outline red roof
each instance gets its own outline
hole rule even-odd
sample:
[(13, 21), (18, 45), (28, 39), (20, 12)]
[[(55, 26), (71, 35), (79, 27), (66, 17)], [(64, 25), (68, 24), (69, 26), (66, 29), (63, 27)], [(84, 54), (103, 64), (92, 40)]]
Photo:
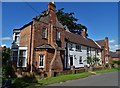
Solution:
[(91, 40), (93, 39), (87, 38), (82, 37), (84, 36), (79, 35), (66, 31), (65, 32), (65, 38), (69, 40), (68, 41), (82, 45), (83, 45), (95, 48), (101, 48), (94, 42), (96, 41)]

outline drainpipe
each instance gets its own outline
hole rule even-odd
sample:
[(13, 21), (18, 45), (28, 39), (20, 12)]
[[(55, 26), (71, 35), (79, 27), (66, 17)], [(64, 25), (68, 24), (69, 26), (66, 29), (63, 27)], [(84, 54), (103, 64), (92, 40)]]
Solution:
[(54, 70), (53, 67), (53, 65), (57, 55), (57, 45), (54, 41), (53, 30), (53, 26), (52, 24), (50, 30), (51, 28), (51, 44), (52, 46), (55, 50), (53, 58), (50, 64), (49, 72), (50, 72), (49, 76), (52, 77), (50, 76), (54, 76), (54, 74), (52, 70)]
[(32, 35), (33, 23), (31, 26), (31, 31), (30, 44), (30, 57), (29, 61), (30, 59), (29, 65), (30, 63), (30, 73), (32, 73), (32, 55), (31, 54), (32, 50), (31, 46), (32, 48)]

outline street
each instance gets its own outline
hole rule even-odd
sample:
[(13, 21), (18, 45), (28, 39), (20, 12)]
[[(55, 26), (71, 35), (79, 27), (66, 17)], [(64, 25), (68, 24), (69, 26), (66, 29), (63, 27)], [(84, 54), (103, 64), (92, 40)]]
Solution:
[(99, 74), (90, 76), (85, 78), (74, 80), (72, 80), (64, 82), (47, 85), (50, 86), (118, 86), (118, 71), (115, 72), (112, 72)]

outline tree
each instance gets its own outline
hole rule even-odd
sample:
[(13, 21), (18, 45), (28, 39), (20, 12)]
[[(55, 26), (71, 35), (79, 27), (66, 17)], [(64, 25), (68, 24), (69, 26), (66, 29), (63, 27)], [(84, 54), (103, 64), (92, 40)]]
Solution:
[[(78, 19), (74, 17), (74, 12), (72, 12), (68, 13), (63, 11), (65, 9), (63, 8), (62, 8), (58, 10), (57, 9), (56, 14), (58, 19), (63, 26), (68, 28), (70, 32), (71, 31), (72, 32), (80, 35), (81, 34), (81, 30), (84, 29), (86, 30), (86, 34), (87, 32), (87, 27), (85, 25), (79, 24), (77, 23)], [(37, 16), (36, 18), (33, 19), (37, 19), (36, 20), (40, 18), (41, 17), (47, 16), (49, 14), (48, 10), (43, 11), (40, 15), (41, 16)], [(87, 35), (88, 37), (88, 34)]]
[[(62, 9), (57, 10), (56, 14), (57, 14), (58, 19), (63, 26), (67, 26), (67, 27), (70, 31), (74, 33), (81, 34), (81, 30), (84, 29), (85, 29), (87, 33), (87, 27), (85, 25), (79, 24), (77, 23), (78, 19), (74, 17), (74, 12), (67, 13), (63, 11), (64, 9), (65, 8), (60, 8)], [(88, 37), (88, 34), (87, 35)]]
[(8, 48), (5, 46), (3, 47), (2, 48), (2, 72), (4, 77), (8, 77), (11, 73), (11, 66), (9, 65), (10, 63), (9, 64), (10, 56), (10, 48)]
[(94, 56), (92, 57), (93, 56), (89, 56), (88, 55), (87, 60), (83, 60), (87, 62), (88, 65), (89, 63), (90, 71), (94, 70), (93, 69), (94, 65), (98, 64), (100, 60), (100, 59)]

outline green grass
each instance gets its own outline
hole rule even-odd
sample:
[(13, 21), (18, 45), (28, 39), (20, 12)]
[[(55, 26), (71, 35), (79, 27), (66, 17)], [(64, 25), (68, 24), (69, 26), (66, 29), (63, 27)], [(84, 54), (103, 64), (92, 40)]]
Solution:
[[(58, 76), (56, 77), (45, 78), (41, 79), (35, 78), (34, 79), (28, 78), (18, 78), (20, 79), (16, 78), (18, 79), (14, 79), (12, 80), (13, 84), (13, 87), (18, 88), (24, 88), (22, 87), (27, 88), (35, 88), (46, 85), (54, 83), (64, 82), (70, 80), (78, 79), (87, 77), (91, 75), (92, 75), (94, 74), (89, 72), (85, 72), (83, 73), (71, 74)], [(107, 69), (95, 71), (97, 73), (102, 73), (111, 72), (115, 71), (120, 70), (120, 68), (113, 68), (111, 69)]]
[(116, 71), (120, 70), (120, 68), (114, 68), (110, 69), (106, 69), (95, 71), (97, 73), (103, 73)]
[(43, 79), (38, 80), (38, 84), (39, 83), (43, 85), (49, 84), (53, 83), (64, 82), (68, 80), (70, 80), (82, 78), (87, 77), (93, 74), (88, 72), (87, 72), (83, 72), (85, 73), (73, 74), (65, 75), (54, 77)]

